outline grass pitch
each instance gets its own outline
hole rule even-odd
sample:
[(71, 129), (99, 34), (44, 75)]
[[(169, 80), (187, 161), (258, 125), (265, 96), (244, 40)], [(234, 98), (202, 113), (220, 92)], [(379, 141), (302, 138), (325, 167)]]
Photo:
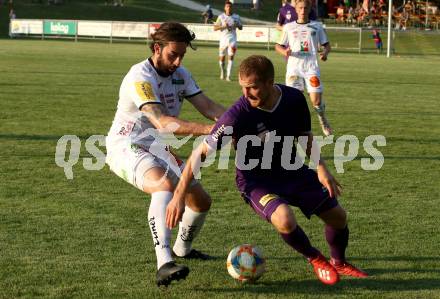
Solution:
[[(344, 164), (345, 173), (335, 174), (345, 188), (340, 201), (349, 213), (351, 239), (347, 254), (353, 262), (370, 273), (371, 277), (364, 280), (345, 278), (335, 287), (326, 287), (317, 280), (305, 260), (286, 246), (269, 225), (258, 218), (242, 200), (235, 189), (233, 169), (217, 170), (215, 166), (204, 170), (202, 183), (213, 198), (213, 206), (195, 247), (217, 257), (212, 261), (187, 263), (192, 270), (187, 280), (161, 291), (155, 287), (155, 258), (147, 221), (148, 197), (112, 174), (107, 167), (99, 171), (86, 171), (81, 162), (90, 155), (83, 145), (90, 135), (106, 133), (114, 116), (120, 82), (130, 66), (148, 56), (150, 52), (145, 45), (54, 41), (0, 40), (0, 278), (0, 298), (26, 297), (67, 298), (75, 297), (134, 298), (426, 298), (440, 298), (440, 272), (438, 214), (439, 199), (438, 171), (440, 167), (440, 113), (438, 107), (440, 61), (439, 57), (395, 58), (387, 59), (383, 56), (334, 53), (321, 66), (329, 117), (338, 137), (345, 134), (355, 135), (360, 141), (359, 158)], [(218, 80), (217, 48), (200, 46), (196, 53), (189, 50), (184, 62), (205, 92), (214, 99), (228, 106), (241, 94), (238, 84)], [(255, 285), (241, 285), (228, 276), (225, 265), (227, 253), (234, 246), (243, 243), (258, 244), (266, 254), (268, 271)], [(62, 169), (55, 165), (55, 149), (58, 139), (67, 133), (81, 137), (82, 150), (79, 162), (73, 168), (74, 180), (67, 180)], [(361, 149), (365, 136), (385, 135), (387, 146), (378, 148), (386, 159), (379, 171), (363, 171), (360, 159), (370, 157)], [(315, 245), (328, 255), (321, 222), (315, 216), (309, 222), (295, 209), (298, 220)], [(239, 48), (235, 68), (243, 58), (253, 53), (268, 55), (275, 63), (278, 82), (283, 82), (285, 66), (282, 58), (272, 51)], [(201, 119), (189, 105), (185, 103), (182, 118), (194, 120)], [(324, 147), (324, 154), (334, 173), (333, 160), (334, 144)], [(316, 116), (312, 114), (315, 132), (320, 135)], [(190, 150), (189, 145), (178, 152), (183, 156), (187, 156)]]

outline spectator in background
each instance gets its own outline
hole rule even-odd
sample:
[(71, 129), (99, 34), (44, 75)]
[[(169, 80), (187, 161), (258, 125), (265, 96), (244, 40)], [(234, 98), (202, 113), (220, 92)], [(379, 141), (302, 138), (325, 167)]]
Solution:
[[(9, 13), (10, 25), (11, 27), (11, 21), (15, 19), (16, 17), (15, 11), (12, 9), (10, 9)], [(12, 38), (16, 35), (14, 34), (13, 34), (11, 29), (13, 28), (10, 28), (9, 33), (10, 38)]]
[(214, 17), (210, 4), (206, 5), (206, 9), (202, 14), (203, 20), (205, 24), (212, 23), (213, 23), (213, 17)]
[(259, 0), (253, 0), (253, 6), (252, 10), (259, 11), (260, 9), (261, 1)]
[(336, 17), (337, 22), (342, 23), (346, 22), (345, 21), (345, 10), (343, 4), (339, 4), (338, 9), (337, 7), (336, 13), (337, 19)]
[(354, 17), (355, 19), (354, 12), (354, 8), (351, 6), (350, 6), (347, 13), (347, 23), (351, 24), (354, 23)]

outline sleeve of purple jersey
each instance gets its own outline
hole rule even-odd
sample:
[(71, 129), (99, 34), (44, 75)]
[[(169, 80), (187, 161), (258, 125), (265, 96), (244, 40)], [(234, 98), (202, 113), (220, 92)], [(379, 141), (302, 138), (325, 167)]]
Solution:
[(284, 16), (281, 11), (281, 8), (280, 10), (277, 17), (277, 23), (282, 26), (283, 25), (284, 25), (285, 20)]
[(234, 131), (234, 127), (236, 126), (236, 122), (237, 118), (235, 117), (233, 112), (229, 109), (228, 111), (224, 113), (220, 119), (219, 119), (209, 135), (205, 138), (204, 142), (208, 145), (209, 149), (209, 153), (210, 152), (217, 150), (226, 145), (222, 143), (223, 136), (227, 135), (231, 135)]

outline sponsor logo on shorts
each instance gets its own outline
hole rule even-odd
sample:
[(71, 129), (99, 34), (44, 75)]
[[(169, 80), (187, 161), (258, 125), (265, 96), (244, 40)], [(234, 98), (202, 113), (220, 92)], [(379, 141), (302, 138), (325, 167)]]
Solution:
[(312, 76), (309, 81), (310, 81), (311, 86), (316, 88), (320, 86), (320, 81), (318, 77), (316, 76)]
[(271, 201), (279, 197), (277, 196), (279, 195), (273, 194), (268, 194), (264, 195), (264, 196), (260, 198), (259, 203), (264, 207)]
[(136, 82), (135, 85), (136, 91), (141, 100), (145, 102), (154, 101), (155, 99), (153, 89), (150, 82)]

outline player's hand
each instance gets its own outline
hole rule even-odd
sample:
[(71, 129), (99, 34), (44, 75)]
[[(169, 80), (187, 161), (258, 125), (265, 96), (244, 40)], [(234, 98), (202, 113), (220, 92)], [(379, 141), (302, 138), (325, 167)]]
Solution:
[(327, 53), (321, 52), (320, 54), (320, 58), (322, 61), (326, 61), (327, 59)]
[(184, 199), (179, 197), (174, 194), (172, 199), (167, 206), (166, 213), (166, 224), (167, 228), (171, 229), (175, 227), (181, 219), (184, 212), (185, 206)]
[(342, 191), (342, 187), (340, 184), (333, 176), (328, 170), (325, 165), (318, 165), (318, 178), (320, 182), (329, 192), (330, 197), (337, 197), (341, 195)]
[(291, 56), (292, 50), (289, 48), (291, 47), (287, 48), (285, 52), (285, 56), (287, 57)]

